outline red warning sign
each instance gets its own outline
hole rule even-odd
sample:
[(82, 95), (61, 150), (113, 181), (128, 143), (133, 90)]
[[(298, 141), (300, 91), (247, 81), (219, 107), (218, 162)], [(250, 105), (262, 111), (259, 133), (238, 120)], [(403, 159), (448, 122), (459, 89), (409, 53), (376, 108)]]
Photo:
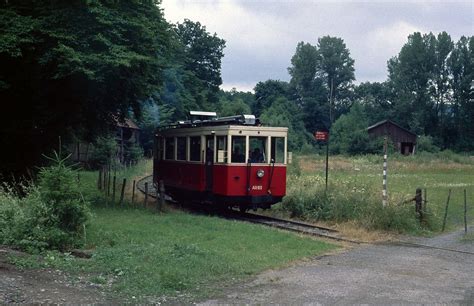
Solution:
[(314, 136), (316, 140), (327, 141), (329, 137), (329, 133), (325, 131), (316, 131), (314, 134)]

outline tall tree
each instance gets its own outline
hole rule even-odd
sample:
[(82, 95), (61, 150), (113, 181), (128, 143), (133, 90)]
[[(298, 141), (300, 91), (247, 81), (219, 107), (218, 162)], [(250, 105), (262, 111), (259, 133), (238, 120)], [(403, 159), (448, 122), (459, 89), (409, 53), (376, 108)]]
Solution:
[(372, 82), (374, 83), (364, 82), (355, 87), (354, 92), (354, 103), (360, 103), (366, 114), (368, 124), (372, 124), (382, 120), (391, 118), (393, 115), (392, 93), (387, 82)]
[(418, 134), (428, 134), (431, 130), (430, 124), (434, 111), (433, 102), (430, 98), (429, 86), (433, 75), (435, 59), (435, 52), (432, 33), (423, 35), (417, 32), (408, 37), (408, 41), (402, 48), (398, 56), (389, 60), (388, 67), (390, 84), (396, 93), (396, 97), (394, 101), (394, 109), (397, 122), (411, 129)]
[(326, 36), (318, 39), (317, 46), (302, 42), (298, 43), (295, 53), (291, 60), (292, 66), (288, 68), (291, 78), (291, 84), (296, 90), (299, 96), (297, 102), (302, 108), (305, 114), (304, 123), (309, 131), (322, 128), (329, 129), (332, 121), (342, 113), (348, 110), (349, 104), (350, 91), (354, 78), (354, 60), (350, 57), (350, 53), (342, 39), (335, 37)]
[(350, 53), (342, 39), (335, 37), (325, 36), (318, 39), (318, 47), (319, 59), (318, 64), (319, 68), (318, 74), (324, 81), (329, 94), (329, 101), (330, 121), (333, 122), (336, 116), (348, 110), (350, 106), (348, 103), (349, 91), (355, 78), (354, 71), (354, 60), (350, 57)]
[(288, 83), (283, 81), (275, 80), (268, 80), (266, 81), (257, 83), (254, 89), (255, 93), (255, 102), (252, 111), (256, 116), (260, 116), (263, 111), (269, 107), (277, 98), (281, 97), (290, 98), (290, 87)]
[(77, 135), (92, 138), (93, 134), (106, 128), (115, 115), (125, 116), (131, 108), (136, 115), (140, 116), (141, 102), (158, 90), (163, 79), (162, 72), (170, 55), (171, 38), (169, 25), (165, 20), (159, 7), (159, 1), (119, 0), (115, 1), (101, 0), (90, 1), (80, 0), (71, 2), (21, 0), (0, 2), (0, 98), (2, 105), (0, 134), (1, 148), (11, 148), (3, 151), (2, 168), (16, 168), (30, 165), (46, 150), (57, 143), (58, 136)]
[(452, 100), (452, 93), (450, 81), (449, 64), (449, 57), (453, 50), (454, 44), (451, 39), (451, 38), (446, 32), (438, 33), (437, 39), (433, 41), (435, 45), (434, 69), (430, 86), (430, 94), (434, 102), (434, 112), (432, 117), (433, 123), (431, 127), (435, 129), (434, 133), (440, 140), (443, 147), (449, 147), (453, 145), (454, 136), (453, 133), (454, 131), (451, 127), (453, 126), (452, 117), (448, 113), (448, 109), (447, 107)]
[(187, 85), (191, 86), (194, 95), (199, 95), (205, 92), (205, 100), (199, 104), (204, 104), (208, 102), (212, 104), (218, 101), (219, 86), (222, 84), (221, 71), (221, 60), (224, 55), (223, 51), (225, 47), (225, 40), (218, 37), (216, 33), (211, 35), (199, 22), (195, 22), (185, 19), (183, 23), (178, 23), (175, 28), (177, 36), (184, 47), (184, 69), (193, 73), (195, 77), (194, 79), (190, 78)]
[(313, 96), (318, 88), (315, 85), (318, 68), (318, 63), (319, 57), (317, 48), (309, 43), (299, 42), (296, 48), (295, 53), (291, 59), (291, 67), (287, 68), (291, 78), (291, 83), (296, 89), (299, 95), (302, 99)]
[(461, 150), (474, 150), (474, 92), (473, 90), (474, 86), (473, 82), (474, 78), (474, 36), (468, 37), (462, 36), (456, 44), (449, 59), (449, 69), (452, 77), (451, 80), (453, 95), (453, 102), (451, 105), (453, 118), (455, 123), (455, 128), (458, 134), (457, 148)]

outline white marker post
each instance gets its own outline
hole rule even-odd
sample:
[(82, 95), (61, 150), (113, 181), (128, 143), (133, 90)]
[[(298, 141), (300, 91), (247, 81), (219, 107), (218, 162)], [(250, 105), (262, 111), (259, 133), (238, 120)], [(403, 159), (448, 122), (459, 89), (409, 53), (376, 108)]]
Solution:
[(382, 203), (384, 208), (387, 204), (387, 137), (385, 137), (384, 142), (384, 151), (383, 170), (383, 190), (382, 194), (383, 196), (383, 200)]

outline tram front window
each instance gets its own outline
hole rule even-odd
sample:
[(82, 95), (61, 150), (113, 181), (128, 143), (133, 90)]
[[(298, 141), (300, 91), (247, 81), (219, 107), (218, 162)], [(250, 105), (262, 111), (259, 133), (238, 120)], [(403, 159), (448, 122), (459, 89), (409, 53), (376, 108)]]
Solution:
[(216, 142), (217, 152), (217, 163), (227, 163), (228, 158), (227, 155), (227, 136), (218, 136), (216, 137), (217, 143)]
[(232, 145), (231, 149), (232, 151), (232, 155), (231, 162), (234, 163), (243, 163), (245, 162), (246, 142), (246, 137), (244, 136), (232, 136)]
[(271, 158), (276, 162), (274, 163), (279, 163), (283, 164), (284, 162), (285, 153), (284, 149), (285, 143), (285, 138), (283, 137), (272, 137), (271, 140)]
[(266, 163), (266, 154), (267, 152), (266, 147), (267, 141), (267, 137), (249, 137), (249, 157), (252, 163)]

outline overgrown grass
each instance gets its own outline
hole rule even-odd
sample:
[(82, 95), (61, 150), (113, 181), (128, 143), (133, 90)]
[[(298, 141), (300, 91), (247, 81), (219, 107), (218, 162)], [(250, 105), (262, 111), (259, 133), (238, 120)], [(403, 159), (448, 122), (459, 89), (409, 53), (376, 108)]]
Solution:
[(470, 243), (474, 242), (474, 232), (468, 232), (468, 233), (464, 235), (461, 239), (462, 242)]
[[(132, 188), (132, 181), (145, 176), (152, 174), (152, 159), (142, 159), (137, 162), (137, 164), (132, 166), (132, 167), (118, 166), (110, 170), (110, 184), (113, 184), (113, 176), (116, 176), (116, 203), (120, 195), (120, 190), (123, 179), (127, 179), (125, 203), (129, 204), (131, 200)], [(83, 170), (79, 172), (79, 186), (85, 196), (96, 206), (113, 206), (111, 197), (112, 191), (112, 187), (110, 187), (110, 196), (106, 196), (107, 192), (98, 190), (98, 171), (91, 171)], [(136, 195), (138, 200), (140, 198), (141, 194), (137, 191)]]
[[(329, 188), (328, 192), (324, 193), (324, 174), (325, 164), (324, 157), (315, 155), (300, 156), (294, 160), (300, 165), (290, 165), (289, 170), (287, 194), (282, 207), (297, 216), (310, 219), (340, 221), (355, 220), (364, 227), (413, 233), (440, 230), (449, 188), (452, 189), (447, 222), (448, 230), (460, 225), (463, 219), (463, 189), (467, 190), (471, 208), (468, 215), (468, 220), (474, 220), (474, 157), (458, 155), (448, 151), (438, 153), (426, 153), (408, 157), (399, 155), (389, 156), (388, 167), (388, 182), (389, 206), (385, 209), (381, 209), (382, 195), (382, 157), (374, 155), (351, 157), (336, 156), (330, 157)], [(413, 202), (403, 203), (413, 198), (417, 187), (427, 190), (428, 201), (425, 222), (420, 225), (416, 218)]]
[[(177, 213), (157, 214), (141, 209), (110, 209), (100, 208), (94, 210), (94, 216), (87, 230), (87, 248), (94, 248), (94, 255), (90, 260), (76, 259), (70, 256), (51, 253), (44, 258), (43, 265), (67, 270), (71, 272), (84, 272), (89, 274), (89, 281), (104, 286), (111, 283), (112, 290), (127, 297), (141, 297), (146, 301), (153, 301), (147, 297), (186, 295), (189, 299), (207, 296), (216, 285), (236, 281), (263, 270), (284, 265), (291, 261), (320, 254), (335, 249), (335, 245), (256, 225), (226, 220), (220, 218)], [(18, 263), (28, 267), (32, 265), (28, 260), (20, 259)]]

